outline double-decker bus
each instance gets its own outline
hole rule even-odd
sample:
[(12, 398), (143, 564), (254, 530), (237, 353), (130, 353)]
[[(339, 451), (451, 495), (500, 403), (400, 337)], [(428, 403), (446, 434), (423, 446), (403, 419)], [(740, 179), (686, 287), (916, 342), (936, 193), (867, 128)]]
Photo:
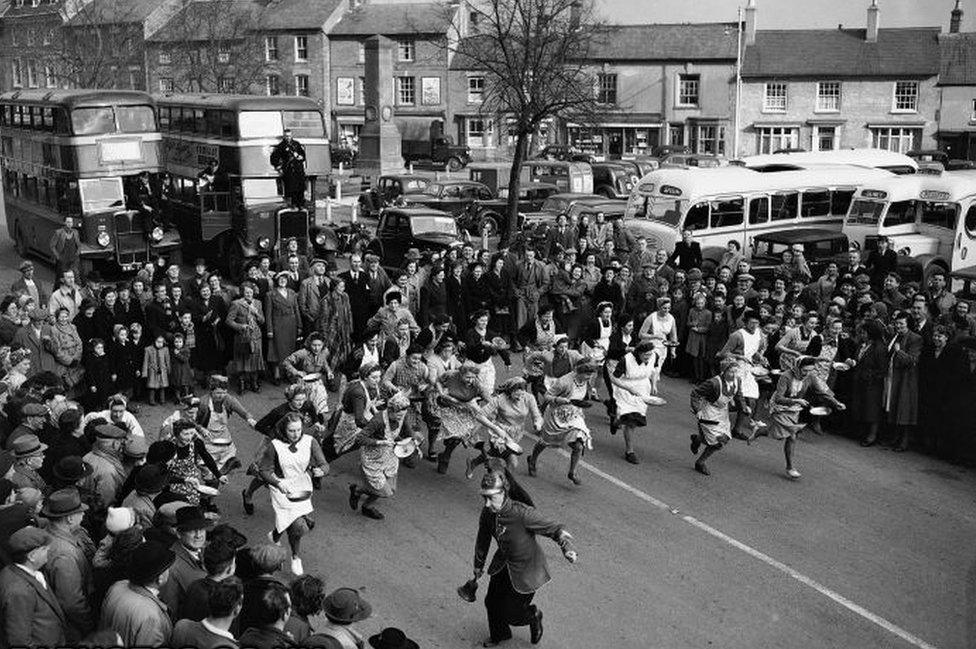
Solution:
[(134, 269), (152, 257), (179, 255), (179, 234), (167, 230), (156, 212), (139, 200), (140, 174), (148, 174), (149, 186), (158, 190), (161, 137), (157, 129), (154, 102), (149, 94), (133, 91), (95, 90), (25, 90), (0, 94), (0, 156), (7, 228), (19, 253), (53, 261), (49, 244), (54, 231), (63, 225), (65, 217), (72, 216), (80, 237), (80, 265), (83, 273), (98, 265), (125, 270)]
[[(181, 232), (185, 253), (217, 260), (233, 275), (239, 273), (246, 261), (262, 253), (273, 255), (279, 251), (283, 240), (297, 237), (303, 250), (308, 244), (309, 227), (313, 224), (316, 199), (328, 192), (327, 176), (331, 171), (329, 146), (322, 111), (316, 100), (300, 97), (188, 94), (156, 95), (163, 141), (163, 163), (166, 173), (165, 206)], [(304, 206), (294, 205), (284, 194), (283, 180), (271, 161), (271, 154), (287, 128), (304, 148), (306, 184)], [(200, 175), (213, 160), (219, 164), (213, 183), (202, 183)], [(324, 182), (316, 185), (320, 175)]]

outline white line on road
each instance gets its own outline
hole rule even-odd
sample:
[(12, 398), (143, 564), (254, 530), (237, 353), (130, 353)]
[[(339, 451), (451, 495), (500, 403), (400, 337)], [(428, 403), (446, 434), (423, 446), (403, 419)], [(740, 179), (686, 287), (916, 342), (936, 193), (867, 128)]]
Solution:
[[(863, 607), (787, 565), (689, 515), (681, 515), (681, 520), (694, 527), (772, 567), (814, 590), (857, 615), (878, 626), (908, 643), (920, 649), (937, 649), (937, 647)], [(585, 461), (581, 461), (580, 466), (654, 507), (675, 514), (679, 513), (677, 509), (641, 490), (600, 469)], [(568, 453), (560, 448), (561, 454), (568, 458)]]

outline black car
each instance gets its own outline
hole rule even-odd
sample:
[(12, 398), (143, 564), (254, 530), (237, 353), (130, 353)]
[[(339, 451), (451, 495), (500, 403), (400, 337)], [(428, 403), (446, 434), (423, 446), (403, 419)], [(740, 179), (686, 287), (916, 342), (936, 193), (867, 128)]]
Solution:
[(631, 192), (639, 179), (635, 166), (618, 162), (613, 163), (597, 163), (592, 165), (594, 193), (612, 199), (628, 199)]
[[(482, 201), (475, 201), (469, 204), (464, 212), (458, 216), (458, 226), (474, 235), (480, 236), (485, 230), (491, 236), (498, 232), (499, 225), (505, 221), (504, 214), (508, 207), (507, 194), (507, 189), (501, 189), (498, 198)], [(518, 213), (533, 212), (540, 210), (548, 198), (559, 191), (558, 186), (548, 183), (528, 183), (521, 186), (519, 191), (518, 206)], [(518, 228), (522, 225), (520, 221)]]
[(753, 238), (752, 248), (751, 273), (759, 280), (770, 282), (774, 279), (775, 268), (782, 263), (783, 252), (802, 245), (804, 257), (810, 268), (813, 277), (819, 277), (829, 262), (835, 262), (841, 265), (847, 263), (850, 244), (847, 235), (835, 230), (802, 228), (770, 232), (757, 235)]
[(402, 202), (409, 207), (425, 207), (446, 212), (456, 216), (464, 212), (468, 206), (476, 201), (488, 201), (494, 198), (490, 189), (482, 183), (468, 180), (450, 180), (431, 182), (422, 192), (403, 195)]
[(592, 164), (597, 161), (597, 157), (578, 148), (568, 145), (549, 145), (542, 150), (537, 157), (541, 159), (575, 162), (584, 162)]
[(399, 269), (403, 266), (404, 256), (409, 249), (416, 248), (423, 254), (429, 255), (433, 253), (441, 254), (450, 247), (461, 245), (460, 237), (455, 218), (447, 213), (427, 208), (396, 208), (384, 209), (380, 214), (375, 237), (366, 247), (366, 252), (377, 254), (385, 268)]
[(377, 218), (381, 210), (395, 201), (402, 196), (423, 192), (431, 182), (430, 177), (413, 174), (389, 174), (381, 176), (376, 184), (366, 192), (360, 195), (358, 202), (360, 213), (366, 217)]

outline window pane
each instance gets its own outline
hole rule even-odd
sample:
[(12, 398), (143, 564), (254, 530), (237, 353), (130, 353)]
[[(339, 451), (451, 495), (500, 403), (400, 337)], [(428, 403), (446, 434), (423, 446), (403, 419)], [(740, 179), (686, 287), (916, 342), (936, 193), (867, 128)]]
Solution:
[(76, 135), (94, 135), (115, 132), (115, 124), (113, 111), (111, 107), (100, 107), (96, 108), (78, 108), (71, 111), (73, 131)]
[(700, 203), (690, 208), (685, 218), (684, 229), (691, 230), (702, 230), (708, 228), (709, 212), (709, 207), (708, 203)]
[(247, 111), (240, 113), (238, 118), (239, 122), (239, 131), (242, 138), (280, 137), (284, 130), (282, 119), (282, 114), (278, 111)]
[(769, 222), (769, 197), (759, 197), (751, 200), (749, 204), (749, 224), (759, 224)]
[(146, 106), (121, 106), (116, 108), (116, 113), (119, 124), (119, 128), (121, 132), (130, 133), (151, 132), (156, 130), (155, 120), (152, 107)]
[(925, 202), (921, 204), (921, 223), (938, 227), (946, 228), (954, 231), (959, 209), (959, 205), (952, 203), (945, 203)]
[(884, 226), (888, 227), (900, 225), (911, 224), (915, 222), (916, 214), (917, 202), (913, 200), (903, 201), (893, 202), (889, 207), (888, 212), (884, 219)]
[(815, 190), (803, 193), (803, 199), (802, 216), (807, 218), (812, 217), (821, 217), (829, 215), (831, 205), (830, 192), (825, 190), (821, 191)]
[(780, 220), (792, 219), (797, 217), (799, 193), (795, 192), (775, 194), (771, 195), (771, 215), (773, 221)]
[(728, 201), (716, 201), (711, 204), (711, 227), (715, 228), (720, 227), (724, 227), (739, 226), (743, 224), (744, 216), (744, 210), (743, 199), (736, 199)]
[(854, 190), (836, 190), (832, 192), (831, 201), (831, 213), (834, 215), (845, 215), (850, 207), (854, 194)]

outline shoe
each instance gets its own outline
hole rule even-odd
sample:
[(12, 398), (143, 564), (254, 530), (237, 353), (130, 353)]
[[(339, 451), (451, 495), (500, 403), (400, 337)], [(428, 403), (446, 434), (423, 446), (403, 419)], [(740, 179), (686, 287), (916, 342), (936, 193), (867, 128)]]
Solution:
[(537, 475), (537, 459), (534, 455), (530, 455), (527, 460), (527, 468), (529, 476), (534, 477)]
[(530, 622), (530, 638), (531, 644), (538, 644), (541, 640), (543, 636), (543, 628), (542, 621), (543, 615), (541, 611), (537, 610), (534, 618)]
[(613, 422), (613, 421), (611, 417), (611, 422), (609, 427), (609, 431), (612, 436), (616, 435), (618, 430), (618, 428), (617, 424)]
[(701, 443), (700, 436), (696, 435), (691, 435), (690, 438), (691, 439), (690, 448), (692, 454), (697, 455), (700, 449)]
[(582, 485), (582, 481), (575, 472), (570, 472), (567, 477), (573, 483), (578, 486)]
[(349, 484), (349, 490), (350, 494), (348, 503), (353, 511), (358, 510), (360, 497), (358, 490), (358, 487), (354, 484)]
[(425, 455), (425, 460), (431, 463), (436, 463), (438, 460), (438, 453), (434, 452), (430, 452)]
[(695, 470), (704, 475), (709, 477), (710, 472), (705, 464), (700, 462), (696, 462), (694, 466)]
[(873, 446), (877, 443), (877, 439), (871, 439), (865, 438), (860, 441), (860, 446), (865, 448)]
[(468, 457), (465, 461), (466, 465), (465, 473), (465, 477), (469, 480), (473, 478), (475, 469), (472, 458)]
[(795, 469), (790, 469), (787, 471), (787, 475), (790, 479), (795, 480), (799, 479), (801, 476), (800, 472), (794, 468)]
[(384, 519), (384, 515), (379, 511), (371, 507), (364, 506), (361, 510), (363, 515), (371, 519), (376, 520), (380, 520)]
[(314, 529), (316, 524), (315, 520), (308, 515), (305, 515), (304, 518), (309, 531), (315, 530)]
[(892, 452), (902, 453), (907, 451), (909, 446), (905, 445), (897, 445), (892, 448)]
[(640, 464), (640, 461), (636, 454), (632, 452), (625, 454), (625, 460), (629, 463), (636, 465)]
[(273, 532), (269, 531), (266, 536), (268, 540), (269, 543), (280, 546), (280, 537), (278, 541), (275, 541), (273, 537)]
[(247, 489), (241, 491), (242, 501), (244, 513), (249, 516), (254, 514), (254, 506), (253, 502), (247, 495)]
[(304, 573), (302, 561), (299, 557), (293, 557), (291, 560), (291, 572), (296, 576), (302, 576)]

